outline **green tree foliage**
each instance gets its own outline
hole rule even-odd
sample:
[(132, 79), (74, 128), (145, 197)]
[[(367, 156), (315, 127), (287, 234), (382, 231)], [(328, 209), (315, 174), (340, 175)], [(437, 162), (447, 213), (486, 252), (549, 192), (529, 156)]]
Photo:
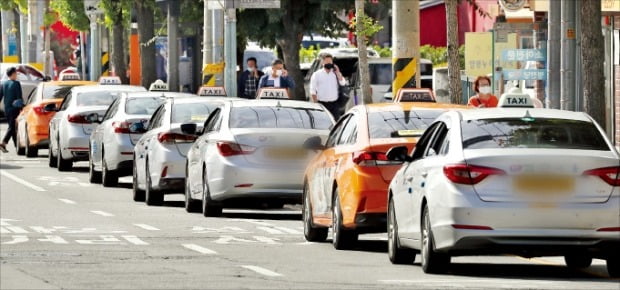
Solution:
[(80, 0), (53, 0), (50, 5), (53, 10), (58, 13), (58, 17), (65, 25), (74, 30), (79, 31), (87, 31), (89, 28), (89, 20), (85, 12), (84, 6), (84, 2)]
[(26, 14), (28, 11), (28, 5), (27, 0), (0, 0), (0, 10), (8, 10), (19, 9), (20, 13)]

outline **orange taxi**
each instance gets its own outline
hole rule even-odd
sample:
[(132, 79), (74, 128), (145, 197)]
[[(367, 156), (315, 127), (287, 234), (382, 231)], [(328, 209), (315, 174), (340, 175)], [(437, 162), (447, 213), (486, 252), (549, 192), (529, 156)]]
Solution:
[(306, 140), (305, 148), (320, 151), (306, 169), (304, 181), (303, 207), (304, 234), (307, 241), (323, 241), (327, 238), (328, 228), (332, 226), (333, 244), (336, 249), (344, 249), (353, 246), (361, 233), (386, 232), (387, 190), (394, 175), (400, 168), (403, 163), (387, 160), (386, 151), (395, 146), (407, 146), (411, 151), (425, 129), (442, 113), (451, 109), (466, 109), (467, 106), (426, 102), (406, 102), (404, 103), (386, 103), (356, 106), (341, 117), (331, 131), (324, 145), (317, 136)]
[(74, 80), (76, 81), (61, 81), (41, 82), (29, 95), (25, 105), (16, 121), (17, 133), (18, 155), (25, 155), (28, 157), (36, 157), (38, 154), (38, 148), (47, 148), (49, 141), (49, 122), (56, 112), (51, 112), (44, 109), (46, 105), (51, 104), (59, 106), (63, 99), (70, 91), (72, 87), (83, 85), (96, 84), (96, 82), (84, 81)]

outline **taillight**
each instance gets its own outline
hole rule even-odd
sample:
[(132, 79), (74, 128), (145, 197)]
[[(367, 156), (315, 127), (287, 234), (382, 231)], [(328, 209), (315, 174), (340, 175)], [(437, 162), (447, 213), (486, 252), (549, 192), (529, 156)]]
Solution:
[(359, 152), (354, 152), (352, 161), (359, 166), (370, 166), (391, 165), (400, 164), (403, 162), (396, 161), (392, 161), (388, 160), (386, 154), (381, 152), (374, 152), (363, 151)]
[(597, 176), (604, 180), (607, 183), (612, 186), (620, 186), (620, 180), (619, 175), (620, 171), (620, 167), (607, 167), (605, 168), (600, 168), (596, 169), (588, 170), (583, 173), (584, 175)]
[(221, 155), (225, 157), (239, 155), (243, 155), (250, 154), (254, 152), (256, 148), (251, 146), (236, 144), (238, 143), (228, 142), (217, 142), (217, 148)]
[(91, 123), (86, 117), (85, 115), (69, 115), (68, 117), (68, 121), (72, 123), (78, 123), (87, 124)]
[(447, 165), (443, 167), (444, 174), (448, 179), (454, 183), (474, 185), (485, 179), (487, 177), (491, 175), (502, 175), (506, 173), (503, 170), (494, 168), (472, 165), (462, 164), (454, 164), (450, 165)]
[(46, 111), (44, 110), (44, 106), (40, 106), (36, 107), (33, 107), (33, 112), (34, 110), (35, 114), (39, 115), (43, 115), (51, 113), (50, 111)]
[(167, 132), (169, 133), (159, 133), (158, 136), (158, 141), (163, 144), (184, 143), (191, 143), (195, 141), (196, 137), (197, 136)]
[(114, 133), (127, 134), (131, 133), (129, 128), (131, 124), (127, 122), (113, 122), (112, 125), (113, 129), (114, 127)]

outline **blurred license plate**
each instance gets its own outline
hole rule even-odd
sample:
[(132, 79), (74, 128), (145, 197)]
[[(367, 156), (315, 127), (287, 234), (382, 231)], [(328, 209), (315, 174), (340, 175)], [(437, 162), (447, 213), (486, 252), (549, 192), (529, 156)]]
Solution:
[(299, 159), (304, 158), (308, 155), (307, 154), (306, 150), (297, 148), (269, 148), (271, 149), (266, 149), (265, 154), (268, 158), (275, 159)]
[(574, 189), (574, 178), (569, 176), (555, 176), (545, 175), (531, 176), (528, 175), (524, 176), (516, 176), (513, 183), (514, 189), (519, 192), (525, 193), (560, 194), (570, 194)]

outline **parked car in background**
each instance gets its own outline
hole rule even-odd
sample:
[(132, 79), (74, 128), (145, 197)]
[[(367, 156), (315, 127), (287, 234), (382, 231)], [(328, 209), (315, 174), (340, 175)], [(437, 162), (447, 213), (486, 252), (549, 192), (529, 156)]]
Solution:
[[(22, 96), (25, 103), (33, 90), (36, 88), (39, 83), (47, 79), (41, 71), (34, 67), (28, 64), (12, 63), (0, 63), (0, 85), (6, 80), (8, 80), (8, 76), (6, 74), (7, 69), (14, 66), (17, 70), (17, 79), (20, 83), (22, 88)], [(4, 104), (0, 101), (0, 115), (4, 117)]]

